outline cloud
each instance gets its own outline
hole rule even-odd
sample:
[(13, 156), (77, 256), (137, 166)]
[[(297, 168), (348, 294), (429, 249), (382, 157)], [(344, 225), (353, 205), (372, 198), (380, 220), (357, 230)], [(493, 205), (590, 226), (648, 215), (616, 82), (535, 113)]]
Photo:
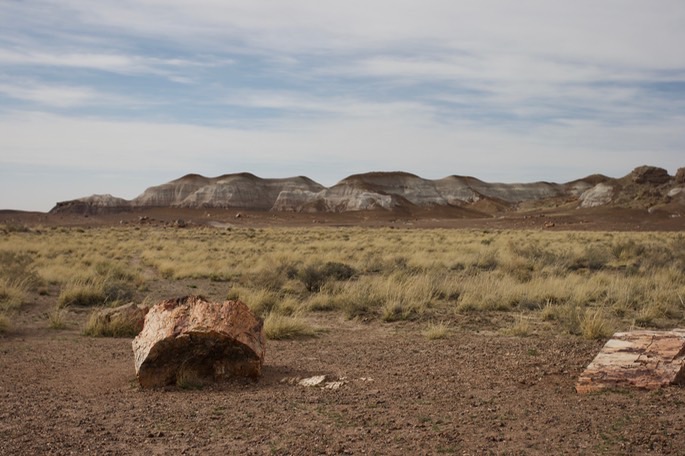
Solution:
[(192, 2), (180, 0), (131, 0), (101, 1), (96, 5), (86, 0), (61, 0), (47, 3), (45, 10), (51, 15), (72, 16), (84, 27), (100, 27), (129, 35), (162, 38), (179, 42), (212, 45), (214, 49), (247, 47), (284, 53), (349, 52), (384, 50), (419, 52), (440, 49), (449, 51), (522, 53), (566, 60), (637, 67), (682, 68), (685, 57), (673, 43), (685, 41), (685, 6), (680, 0), (663, 0), (658, 5), (644, 0), (605, 1), (579, 0), (572, 2), (485, 0), (477, 2), (458, 2), (443, 0), (431, 0), (400, 2), (385, 0), (364, 1), (352, 0), (334, 3), (293, 0), (286, 2), (268, 2), (199, 0)]
[(645, 162), (667, 167), (683, 166), (685, 102), (685, 55), (677, 44), (685, 41), (685, 2), (665, 0), (655, 3), (642, 0), (602, 1), (485, 0), (474, 2), (441, 0), (313, 2), (309, 0), (274, 2), (195, 0), (37, 0), (30, 2), (0, 2), (0, 92), (4, 101), (0, 114), (0, 166), (80, 170), (87, 174), (136, 170), (158, 176), (161, 171), (172, 177), (194, 171), (209, 174), (245, 170), (279, 176), (286, 170), (332, 183), (348, 174), (376, 169), (402, 169), (433, 178), (449, 174), (473, 174), (489, 180), (570, 179), (597, 171), (618, 176)]
[(26, 81), (21, 83), (0, 81), (0, 93), (10, 98), (29, 102), (36, 105), (58, 108), (71, 108), (96, 105), (126, 105), (130, 106), (139, 105), (138, 101), (128, 97), (106, 93), (89, 87), (46, 84), (36, 82)]
[(676, 151), (683, 150), (685, 142), (677, 133), (676, 125), (682, 125), (683, 117), (664, 124), (646, 124), (637, 130), (634, 126), (599, 127), (591, 122), (575, 122), (564, 125), (540, 126), (528, 131), (509, 131), (467, 122), (438, 127), (423, 119), (422, 115), (352, 119), (299, 120), (290, 118), (268, 129), (253, 130), (145, 122), (122, 121), (117, 122), (34, 113), (17, 117), (4, 117), (0, 123), (0, 133), (6, 150), (1, 160), (3, 164), (71, 167), (75, 169), (140, 170), (163, 169), (183, 174), (193, 169), (210, 174), (242, 171), (241, 166), (250, 165), (255, 172), (281, 162), (302, 165), (301, 173), (317, 179), (317, 164), (344, 163), (338, 170), (338, 180), (349, 171), (403, 169), (435, 178), (450, 174), (475, 174), (485, 179), (497, 176), (510, 181), (529, 174), (530, 163), (546, 168), (548, 174), (537, 178), (554, 179), (580, 177), (567, 175), (569, 168), (610, 172), (643, 164), (654, 150), (662, 150), (662, 166), (678, 167)]
[(14, 51), (0, 50), (0, 64), (19, 66), (34, 66), (57, 67), (77, 69), (86, 69), (126, 74), (155, 74), (165, 76), (174, 77), (174, 72), (194, 67), (206, 67), (231, 64), (232, 60), (226, 59), (219, 60), (205, 58), (201, 61), (177, 58), (166, 58), (110, 53), (71, 53), (60, 51), (49, 52), (44, 50)]

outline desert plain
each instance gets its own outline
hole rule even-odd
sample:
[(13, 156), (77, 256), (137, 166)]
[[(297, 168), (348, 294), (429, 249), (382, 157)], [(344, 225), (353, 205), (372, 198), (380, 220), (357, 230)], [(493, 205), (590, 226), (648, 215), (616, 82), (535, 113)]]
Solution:
[[(583, 395), (576, 394), (575, 381), (613, 332), (638, 328), (667, 329), (685, 326), (685, 238), (682, 219), (628, 209), (593, 209), (553, 213), (530, 213), (479, 219), (456, 218), (430, 212), (405, 215), (371, 211), (342, 214), (303, 214), (250, 211), (162, 209), (93, 215), (2, 212), (0, 222), (0, 454), (122, 454), (681, 454), (685, 441), (685, 389), (675, 386), (652, 391), (618, 389)], [(130, 334), (93, 327), (90, 315), (99, 309), (129, 302), (148, 303), (195, 293), (217, 301), (240, 299), (265, 321), (267, 352), (260, 380), (237, 379), (219, 384), (184, 383), (160, 389), (142, 390), (136, 380)], [(320, 375), (339, 384), (337, 388), (300, 386), (298, 380)]]

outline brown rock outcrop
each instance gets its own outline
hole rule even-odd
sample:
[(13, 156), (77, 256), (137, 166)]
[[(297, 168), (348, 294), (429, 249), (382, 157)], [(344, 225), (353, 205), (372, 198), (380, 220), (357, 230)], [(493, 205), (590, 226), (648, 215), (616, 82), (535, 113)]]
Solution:
[(153, 306), (146, 317), (143, 331), (133, 340), (136, 373), (141, 386), (145, 388), (192, 382), (217, 382), (233, 377), (260, 377), (265, 351), (265, 339), (262, 329), (263, 322), (252, 314), (248, 307), (240, 301), (229, 301), (214, 304), (197, 295), (164, 301)]
[(652, 166), (641, 166), (634, 169), (631, 173), (631, 177), (634, 182), (638, 184), (653, 184), (657, 185), (665, 183), (669, 181), (671, 177), (665, 169)]
[(685, 329), (676, 329), (671, 331), (657, 331), (645, 330), (617, 333), (610, 339), (578, 379), (575, 389), (579, 394), (611, 388), (655, 389), (669, 385), (685, 383)]
[(677, 171), (675, 175), (675, 183), (678, 184), (685, 184), (685, 167), (680, 167)]

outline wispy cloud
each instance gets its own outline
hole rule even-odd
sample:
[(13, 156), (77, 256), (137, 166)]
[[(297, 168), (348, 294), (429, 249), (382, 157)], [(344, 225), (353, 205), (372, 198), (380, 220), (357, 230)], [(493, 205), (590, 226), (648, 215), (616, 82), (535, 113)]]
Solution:
[(404, 169), (431, 177), (454, 173), (475, 174), (482, 178), (509, 180), (574, 178), (587, 172), (622, 173), (646, 161), (670, 168), (681, 165), (685, 141), (682, 132), (685, 116), (685, 55), (677, 44), (685, 42), (685, 3), (680, 0), (567, 1), (511, 0), (453, 1), (350, 0), (336, 3), (305, 0), (274, 2), (196, 0), (38, 0), (0, 2), (0, 164), (3, 168), (41, 166), (95, 170), (168, 169), (170, 173), (252, 171), (258, 174), (303, 166), (294, 172), (330, 182), (348, 173), (380, 169)]
[(187, 70), (196, 67), (209, 67), (233, 63), (230, 59), (216, 60), (205, 59), (201, 61), (178, 58), (168, 58), (110, 53), (71, 53), (59, 51), (52, 52), (32, 50), (22, 52), (4, 50), (0, 49), (0, 65), (57, 67), (77, 69), (86, 69), (126, 74), (142, 74), (147, 73), (151, 74), (172, 76), (177, 69)]

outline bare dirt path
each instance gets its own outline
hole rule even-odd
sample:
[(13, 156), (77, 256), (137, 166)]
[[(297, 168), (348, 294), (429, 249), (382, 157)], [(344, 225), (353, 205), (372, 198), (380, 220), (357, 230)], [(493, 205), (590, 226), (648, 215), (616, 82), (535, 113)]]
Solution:
[[(330, 329), (319, 338), (295, 341), (269, 341), (263, 379), (257, 382), (236, 380), (227, 384), (195, 390), (176, 389), (141, 391), (135, 382), (130, 339), (85, 338), (75, 331), (28, 330), (0, 338), (0, 455), (71, 454), (548, 454), (681, 454), (685, 441), (685, 389), (671, 388), (656, 392), (611, 392), (581, 396), (574, 393), (574, 381), (602, 344), (571, 337), (512, 337), (457, 329), (448, 339), (428, 341), (411, 325), (365, 324), (343, 321), (332, 315), (318, 322)], [(314, 376), (322, 373), (347, 382), (338, 390), (308, 388), (283, 382), (284, 378)]]

